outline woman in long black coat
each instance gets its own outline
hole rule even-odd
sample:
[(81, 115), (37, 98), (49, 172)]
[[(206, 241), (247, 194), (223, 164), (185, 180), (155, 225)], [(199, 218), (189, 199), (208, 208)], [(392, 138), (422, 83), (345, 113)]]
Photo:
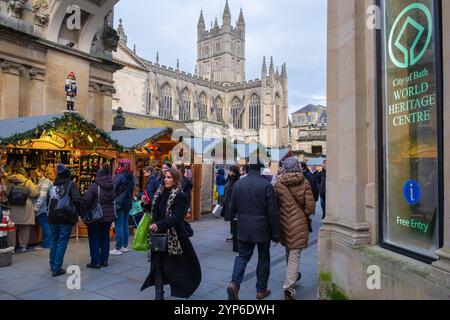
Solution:
[(112, 224), (115, 220), (115, 209), (114, 207), (115, 191), (113, 179), (111, 175), (111, 170), (109, 165), (104, 165), (98, 172), (94, 183), (87, 190), (84, 197), (84, 204), (87, 211), (93, 211), (97, 205), (97, 203), (100, 203), (103, 214), (103, 219), (100, 223), (88, 225), (88, 229), (91, 263), (87, 265), (87, 268), (98, 269), (108, 266), (110, 247), (110, 229)]
[(222, 215), (226, 221), (230, 222), (230, 236), (227, 241), (233, 240), (233, 251), (237, 253), (237, 223), (235, 215), (231, 212), (230, 207), (231, 197), (234, 185), (240, 178), (240, 171), (239, 167), (235, 166), (231, 166), (229, 169), (229, 180), (225, 187), (225, 195), (222, 204), (223, 209), (222, 210)]
[(151, 248), (151, 238), (152, 234), (168, 234), (169, 240), (169, 244), (167, 252), (149, 252), (151, 263), (150, 273), (140, 291), (155, 285), (156, 300), (164, 300), (164, 285), (170, 285), (172, 296), (179, 298), (189, 298), (197, 289), (201, 281), (201, 270), (198, 258), (188, 236), (184, 222), (187, 205), (187, 200), (181, 186), (181, 175), (178, 170), (170, 169), (165, 175), (164, 184), (155, 195), (151, 210), (153, 218), (153, 223), (150, 227), (149, 234), (149, 248)]

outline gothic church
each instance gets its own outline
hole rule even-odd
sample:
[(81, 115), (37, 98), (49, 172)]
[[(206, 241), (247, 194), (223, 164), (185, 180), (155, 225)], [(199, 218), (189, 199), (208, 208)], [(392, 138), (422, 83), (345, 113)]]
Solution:
[(270, 148), (287, 147), (289, 139), (288, 104), (288, 81), (286, 64), (281, 65), (281, 73), (274, 65), (272, 57), (268, 69), (264, 58), (262, 68), (261, 79), (247, 81), (245, 71), (246, 22), (241, 8), (236, 26), (232, 26), (232, 18), (228, 1), (224, 9), (222, 26), (216, 20), (211, 30), (207, 30), (202, 11), (197, 26), (198, 37), (196, 74), (187, 73), (179, 69), (179, 62), (175, 68), (160, 65), (158, 55), (155, 62), (151, 62), (138, 56), (135, 49), (129, 49), (127, 42), (127, 37), (121, 20), (118, 29), (120, 37), (119, 47), (114, 56), (115, 61), (126, 66), (121, 70), (116, 72), (114, 76), (116, 92), (113, 99), (113, 109), (121, 107), (125, 112), (187, 124), (200, 121), (204, 123), (206, 128), (217, 128), (231, 139), (246, 143), (259, 142)]

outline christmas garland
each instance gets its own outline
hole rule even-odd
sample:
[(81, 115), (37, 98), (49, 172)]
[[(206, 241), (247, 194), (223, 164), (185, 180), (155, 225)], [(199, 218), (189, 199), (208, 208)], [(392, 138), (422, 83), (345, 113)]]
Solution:
[(80, 115), (76, 113), (65, 113), (61, 116), (58, 116), (42, 124), (38, 124), (36, 128), (25, 132), (16, 134), (12, 136), (3, 138), (0, 137), (0, 146), (14, 145), (21, 141), (33, 140), (38, 138), (45, 132), (54, 130), (70, 138), (74, 139), (74, 145), (79, 145), (83, 143), (83, 135), (81, 133), (87, 132), (89, 136), (92, 135), (92, 139), (102, 139), (110, 144), (112, 147), (120, 152), (124, 152), (127, 149), (120, 145), (117, 140), (113, 139), (104, 131), (96, 127), (96, 126), (85, 119)]

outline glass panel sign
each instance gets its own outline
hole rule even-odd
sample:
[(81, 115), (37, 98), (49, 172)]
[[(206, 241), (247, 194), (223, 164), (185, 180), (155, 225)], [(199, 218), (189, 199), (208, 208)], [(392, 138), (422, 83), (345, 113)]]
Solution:
[(383, 240), (386, 244), (430, 258), (436, 258), (434, 253), (439, 247), (438, 209), (438, 167), (439, 160), (438, 137), (438, 107), (436, 65), (438, 56), (435, 49), (436, 33), (435, 27), (434, 0), (382, 0), (384, 23), (382, 34), (382, 64), (384, 171)]

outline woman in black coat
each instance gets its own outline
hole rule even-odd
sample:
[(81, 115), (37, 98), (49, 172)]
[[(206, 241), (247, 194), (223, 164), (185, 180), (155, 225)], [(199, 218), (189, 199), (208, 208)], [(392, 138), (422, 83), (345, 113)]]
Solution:
[(100, 203), (103, 214), (103, 219), (100, 223), (88, 225), (88, 229), (91, 263), (87, 265), (87, 268), (97, 269), (108, 266), (110, 243), (110, 229), (112, 224), (115, 220), (115, 210), (114, 206), (115, 192), (114, 183), (110, 171), (110, 165), (105, 165), (97, 172), (97, 176), (94, 183), (87, 190), (84, 197), (84, 204), (86, 209), (91, 212), (95, 209), (98, 203)]
[(151, 248), (152, 234), (168, 234), (169, 245), (167, 252), (149, 252), (151, 263), (150, 273), (141, 289), (144, 290), (149, 287), (155, 286), (156, 300), (164, 300), (164, 285), (171, 285), (171, 295), (178, 298), (189, 298), (197, 289), (201, 281), (201, 268), (195, 251), (189, 239), (184, 222), (187, 205), (186, 197), (181, 186), (181, 175), (178, 170), (170, 169), (165, 174), (164, 184), (155, 195), (151, 211), (153, 218), (153, 223), (150, 227), (149, 234), (149, 248)]
[(223, 206), (222, 213), (223, 217), (224, 215), (225, 221), (230, 221), (230, 235), (227, 239), (227, 241), (233, 241), (233, 251), (237, 253), (237, 225), (236, 218), (230, 209), (230, 205), (231, 197), (234, 185), (240, 178), (240, 171), (239, 167), (235, 166), (231, 166), (229, 169), (229, 178), (228, 182), (225, 187), (225, 194), (224, 199), (221, 205)]

